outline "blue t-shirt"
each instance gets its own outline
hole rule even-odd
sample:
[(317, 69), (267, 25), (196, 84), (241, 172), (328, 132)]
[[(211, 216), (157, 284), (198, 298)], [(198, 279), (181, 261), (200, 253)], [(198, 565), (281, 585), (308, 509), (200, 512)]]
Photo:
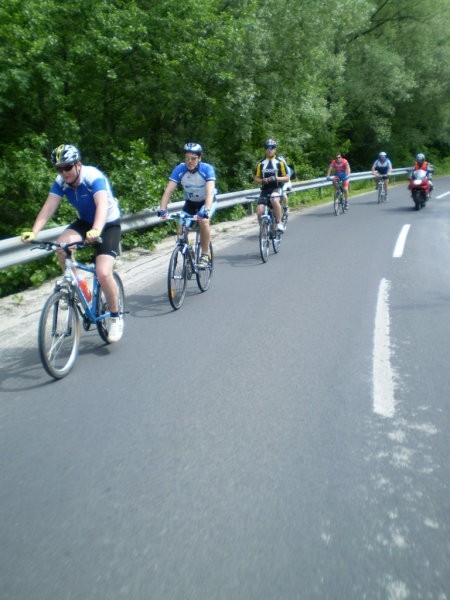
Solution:
[(64, 182), (62, 175), (58, 175), (54, 181), (52, 186), (49, 192), (63, 198), (65, 195), (69, 202), (77, 211), (79, 218), (93, 224), (95, 218), (96, 206), (93, 195), (99, 191), (106, 191), (108, 199), (108, 210), (106, 222), (108, 223), (116, 220), (120, 218), (120, 211), (117, 199), (114, 196), (113, 190), (106, 176), (97, 167), (81, 165), (78, 188), (74, 189)]
[(184, 190), (184, 200), (196, 203), (204, 202), (206, 198), (206, 181), (216, 181), (215, 171), (212, 165), (200, 161), (196, 170), (190, 171), (185, 163), (181, 163), (176, 166), (169, 177), (170, 180), (182, 186)]

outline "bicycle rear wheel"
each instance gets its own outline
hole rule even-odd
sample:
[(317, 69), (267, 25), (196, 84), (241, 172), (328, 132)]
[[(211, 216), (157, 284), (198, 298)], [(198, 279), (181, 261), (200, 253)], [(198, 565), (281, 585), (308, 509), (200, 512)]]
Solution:
[(207, 291), (210, 286), (211, 279), (213, 272), (214, 263), (214, 259), (212, 243), (210, 241), (209, 250), (209, 259), (208, 266), (203, 269), (199, 269), (198, 265), (201, 255), (201, 248), (200, 241), (198, 238), (196, 245), (196, 252), (195, 254), (197, 267), (196, 274), (197, 282), (199, 289), (203, 292)]
[(261, 258), (264, 263), (268, 262), (269, 255), (270, 243), (269, 224), (267, 218), (262, 218), (260, 225), (259, 236), (259, 245)]
[(185, 297), (187, 281), (186, 272), (186, 258), (181, 247), (177, 245), (174, 249), (170, 258), (167, 281), (168, 289), (168, 295), (171, 306), (176, 310), (182, 306)]
[(52, 294), (47, 300), (42, 310), (38, 332), (38, 345), (40, 357), (45, 370), (53, 378), (60, 379), (66, 376), (71, 370), (78, 356), (80, 337), (80, 330), (79, 317), (76, 306), (71, 303), (68, 291), (61, 290)]
[[(125, 296), (123, 283), (119, 275), (116, 271), (113, 271), (113, 276), (118, 288), (118, 294), (119, 314), (123, 317), (125, 310)], [(111, 317), (106, 317), (96, 322), (98, 332), (103, 341), (109, 344), (109, 331), (111, 323)], [(109, 307), (103, 291), (100, 285), (99, 286), (96, 317), (98, 317), (109, 311)]]

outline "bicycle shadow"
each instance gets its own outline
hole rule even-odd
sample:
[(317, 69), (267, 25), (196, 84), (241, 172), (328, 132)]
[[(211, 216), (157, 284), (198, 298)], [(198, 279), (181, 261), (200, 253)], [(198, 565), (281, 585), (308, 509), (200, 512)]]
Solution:
[(262, 263), (259, 252), (258, 251), (254, 252), (230, 254), (223, 254), (215, 258), (215, 265), (226, 265), (235, 268), (246, 268), (258, 266), (259, 263)]
[[(17, 348), (11, 349), (2, 361), (2, 365), (0, 369), (0, 391), (9, 393), (30, 391), (44, 387), (57, 381), (46, 373), (40, 359), (37, 343), (35, 347)], [(109, 357), (111, 348), (116, 345), (109, 345), (101, 339), (96, 329), (91, 329), (87, 332), (83, 332), (81, 336), (79, 351), (78, 356), (88, 355), (95, 356), (98, 358)]]

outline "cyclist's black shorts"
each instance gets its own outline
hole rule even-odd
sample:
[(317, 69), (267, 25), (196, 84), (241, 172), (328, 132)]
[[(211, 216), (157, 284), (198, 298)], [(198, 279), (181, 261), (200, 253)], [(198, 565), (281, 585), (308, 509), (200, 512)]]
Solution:
[(281, 198), (281, 195), (280, 188), (276, 187), (272, 188), (261, 190), (261, 192), (257, 202), (258, 205), (269, 205), (271, 196), (273, 194)]
[[(121, 234), (121, 230), (120, 219), (118, 219), (109, 223), (106, 223), (101, 233), (102, 242), (94, 247), (96, 255), (108, 255), (114, 258), (118, 257)], [(82, 219), (77, 219), (67, 227), (79, 233), (82, 238), (85, 239), (87, 231), (91, 230), (93, 225)]]
[[(205, 200), (200, 202), (193, 202), (189, 200), (186, 200), (182, 208), (182, 211), (192, 216), (197, 214), (201, 207), (205, 204)], [(217, 202), (215, 197), (210, 209), (210, 213), (209, 215), (211, 219), (217, 207)]]

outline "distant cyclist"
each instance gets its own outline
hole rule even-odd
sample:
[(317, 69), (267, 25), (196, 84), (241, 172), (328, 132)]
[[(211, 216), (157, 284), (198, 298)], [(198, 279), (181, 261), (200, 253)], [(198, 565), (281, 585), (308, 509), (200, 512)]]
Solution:
[[(371, 169), (373, 175), (377, 181), (378, 186), (378, 180), (381, 175), (390, 175), (392, 171), (392, 164), (391, 160), (387, 157), (387, 153), (383, 151), (379, 153), (378, 158), (374, 162)], [(386, 199), (387, 201), (388, 190), (389, 178), (388, 176), (385, 180), (385, 185)]]
[[(119, 205), (109, 181), (105, 174), (95, 167), (82, 164), (80, 151), (73, 145), (63, 144), (53, 150), (51, 160), (58, 173), (50, 189), (48, 196), (35, 221), (32, 230), (23, 232), (21, 238), (24, 243), (32, 241), (56, 212), (64, 196), (78, 212), (78, 219), (69, 225), (58, 238), (58, 243), (68, 243), (85, 240), (92, 243), (97, 241), (101, 235), (101, 242), (96, 248), (96, 272), (111, 312), (111, 322), (108, 338), (110, 342), (116, 342), (121, 339), (123, 331), (123, 317), (119, 313), (119, 303), (118, 289), (113, 276), (114, 261), (118, 254), (121, 234), (120, 215)], [(64, 269), (65, 253), (59, 252), (58, 257), (62, 268)]]
[(202, 146), (197, 143), (186, 143), (184, 147), (184, 161), (177, 165), (170, 174), (168, 183), (161, 199), (158, 214), (163, 219), (168, 217), (167, 207), (171, 197), (179, 185), (183, 186), (185, 203), (182, 210), (187, 214), (192, 216), (197, 215), (199, 218), (201, 248), (202, 253), (198, 267), (205, 270), (209, 263), (210, 231), (209, 219), (213, 216), (217, 206), (216, 197), (216, 174), (213, 166), (202, 161)]
[(257, 217), (259, 222), (264, 213), (266, 204), (272, 207), (276, 222), (278, 231), (284, 232), (284, 227), (282, 221), (282, 209), (280, 203), (282, 195), (282, 186), (289, 181), (288, 168), (286, 162), (282, 159), (276, 157), (276, 150), (277, 144), (275, 140), (268, 138), (265, 142), (264, 146), (265, 152), (265, 158), (259, 160), (256, 167), (256, 171), (253, 180), (261, 186), (261, 191), (257, 205)]
[[(345, 209), (349, 209), (348, 199), (349, 201), (349, 179), (351, 172), (350, 165), (347, 159), (342, 157), (341, 153), (337, 153), (334, 159), (330, 163), (326, 175), (327, 179), (332, 179), (334, 187), (336, 188), (338, 184), (339, 179), (342, 183), (344, 194), (345, 205)], [(334, 177), (330, 177), (332, 171), (334, 171)]]
[(285, 183), (284, 183), (281, 189), (282, 193), (281, 198), (281, 202), (283, 210), (288, 209), (288, 203), (289, 205), (288, 197), (288, 193), (292, 191), (292, 180), (295, 179), (295, 171), (293, 165), (287, 164), (287, 160), (284, 156), (278, 155), (278, 158), (286, 163), (287, 167), (287, 173), (290, 179)]

